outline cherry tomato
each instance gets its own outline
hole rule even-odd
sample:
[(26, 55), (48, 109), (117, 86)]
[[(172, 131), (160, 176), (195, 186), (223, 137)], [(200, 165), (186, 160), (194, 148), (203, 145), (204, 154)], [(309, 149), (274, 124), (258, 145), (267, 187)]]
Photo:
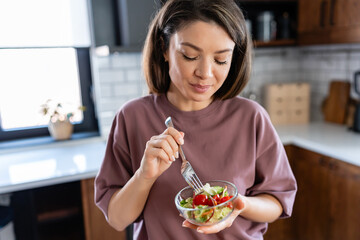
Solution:
[(201, 194), (198, 195), (196, 195), (193, 200), (193, 203), (196, 205), (208, 205), (207, 203), (209, 202), (207, 201), (208, 199), (207, 195)]
[(229, 196), (225, 196), (220, 199), (220, 203), (226, 202), (227, 201), (232, 197)]
[(212, 198), (208, 198), (207, 201), (207, 205), (209, 206), (213, 206), (214, 204), (212, 200), (210, 199)]
[(219, 205), (220, 198), (219, 194), (217, 194), (213, 196), (213, 198)]

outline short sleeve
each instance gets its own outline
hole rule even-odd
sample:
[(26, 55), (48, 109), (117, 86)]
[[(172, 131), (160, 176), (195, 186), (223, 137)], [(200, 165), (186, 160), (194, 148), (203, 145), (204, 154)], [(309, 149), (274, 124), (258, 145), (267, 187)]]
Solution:
[(297, 184), (289, 163), (284, 147), (273, 126), (268, 115), (264, 109), (255, 116), (256, 128), (256, 173), (254, 185), (248, 189), (247, 188), (246, 194), (252, 196), (264, 193), (270, 194), (278, 199), (283, 208), (283, 212), (279, 218), (283, 218), (291, 216), (294, 201), (297, 189)]
[(120, 111), (114, 119), (112, 125), (108, 139), (104, 158), (99, 171), (95, 179), (95, 202), (104, 214), (107, 220), (108, 218), (108, 205), (111, 198), (116, 191), (124, 186), (133, 174), (130, 157), (125, 124), (123, 113)]

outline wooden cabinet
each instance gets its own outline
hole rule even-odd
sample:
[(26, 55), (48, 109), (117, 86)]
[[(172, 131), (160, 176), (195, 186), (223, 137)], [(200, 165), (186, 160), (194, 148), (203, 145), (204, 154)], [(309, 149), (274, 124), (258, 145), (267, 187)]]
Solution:
[[(290, 146), (286, 148), (298, 185), (298, 192), (296, 198), (292, 217), (288, 220), (279, 220), (269, 225), (269, 233), (265, 235), (265, 240), (275, 239), (280, 240), (291, 239), (300, 240), (304, 239), (321, 240), (325, 239), (330, 240), (344, 239), (351, 240), (355, 240), (360, 239), (359, 223), (360, 219), (360, 167), (352, 165), (336, 159), (293, 146)], [(279, 234), (282, 238), (277, 237)]]
[(83, 206), (84, 222), (85, 234), (86, 240), (110, 240), (114, 239), (121, 240), (126, 240), (126, 231), (119, 232), (114, 229), (107, 223), (103, 214), (97, 207), (94, 202), (94, 178), (90, 179), (82, 180), (81, 183), (82, 200)]
[(298, 41), (300, 45), (315, 44), (344, 43), (360, 43), (360, 5), (358, 0), (299, 0), (298, 9), (299, 9), (298, 20), (299, 21), (298, 28)]

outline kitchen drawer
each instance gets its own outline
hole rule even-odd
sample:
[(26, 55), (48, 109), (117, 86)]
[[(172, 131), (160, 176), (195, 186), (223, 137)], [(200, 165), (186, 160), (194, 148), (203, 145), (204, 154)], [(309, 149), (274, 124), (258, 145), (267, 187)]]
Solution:
[(309, 112), (308, 108), (296, 108), (290, 111), (289, 110), (289, 115), (288, 117), (290, 122), (294, 124), (304, 124), (309, 122)]
[(267, 110), (273, 124), (290, 124), (305, 123), (309, 122), (310, 102), (310, 85), (306, 83), (286, 83), (282, 84), (270, 84), (266, 86), (265, 107)]
[(293, 99), (294, 98), (301, 97), (305, 98), (309, 98), (310, 96), (310, 85), (307, 83), (292, 83), (294, 84), (289, 84), (289, 91), (291, 94)]

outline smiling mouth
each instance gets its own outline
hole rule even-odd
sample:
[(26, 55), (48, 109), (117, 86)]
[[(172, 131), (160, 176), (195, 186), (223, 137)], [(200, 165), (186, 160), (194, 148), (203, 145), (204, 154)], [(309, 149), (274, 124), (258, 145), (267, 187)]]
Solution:
[(193, 84), (190, 84), (196, 92), (200, 93), (204, 93), (212, 86), (210, 85)]

